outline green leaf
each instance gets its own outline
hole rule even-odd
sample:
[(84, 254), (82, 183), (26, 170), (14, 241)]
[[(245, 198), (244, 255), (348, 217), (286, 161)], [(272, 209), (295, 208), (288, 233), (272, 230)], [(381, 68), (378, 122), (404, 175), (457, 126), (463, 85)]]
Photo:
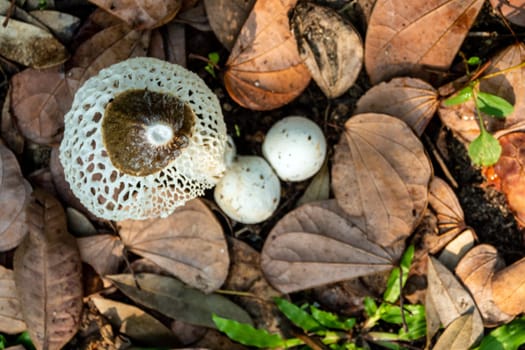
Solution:
[(514, 107), (510, 103), (504, 99), (498, 96), (489, 93), (481, 92), (476, 93), (476, 105), (479, 110), (484, 113), (491, 116), (498, 118), (504, 118), (509, 115), (514, 111)]
[(284, 346), (285, 342), (278, 334), (271, 334), (263, 329), (257, 329), (248, 324), (240, 323), (236, 321), (220, 317), (213, 313), (212, 319), (217, 329), (226, 334), (231, 339), (244, 345), (257, 347), (260, 348), (274, 348)]
[(31, 339), (28, 331), (25, 331), (19, 335), (16, 340), (16, 344), (20, 344), (24, 346), (26, 350), (35, 350), (35, 348)]
[(473, 87), (469, 85), (469, 86), (466, 87), (460, 90), (457, 94), (453, 96), (448, 98), (443, 102), (445, 106), (452, 106), (464, 103), (471, 99), (473, 96)]
[(406, 331), (402, 328), (400, 329), (399, 334), (401, 340), (409, 341), (419, 339), (426, 336), (426, 318), (425, 309), (424, 305), (416, 304), (418, 305), (405, 305), (405, 318), (407, 325), (408, 330)]
[(208, 58), (211, 63), (215, 64), (215, 65), (219, 63), (220, 57), (219, 53), (215, 52), (211, 52), (208, 54)]
[(481, 63), (481, 59), (479, 57), (475, 56), (474, 56), (472, 57), (471, 57), (467, 60), (467, 64), (472, 66), (477, 65), (479, 65)]
[(367, 296), (367, 297), (364, 298), (364, 307), (366, 314), (370, 317), (374, 315), (377, 311), (377, 306), (373, 298)]
[(410, 245), (405, 251), (401, 259), (400, 266), (393, 269), (391, 273), (387, 282), (387, 287), (384, 293), (383, 297), (386, 302), (391, 303), (395, 303), (399, 299), (401, 290), (399, 281), (400, 275), (400, 271), (402, 271), (402, 275), (401, 286), (404, 286), (407, 280), (410, 268), (414, 255), (414, 251), (415, 249), (413, 245)]
[(320, 329), (322, 326), (307, 312), (294, 304), (284, 299), (280, 298), (275, 298), (274, 300), (277, 306), (282, 313), (291, 321), (297, 326), (308, 332)]
[(486, 131), (482, 130), (479, 136), (474, 140), (470, 144), (468, 148), (468, 153), (473, 163), (477, 165), (488, 166), (495, 164), (498, 160), (501, 154), (502, 150), (501, 146), (496, 138)]
[(310, 312), (312, 316), (318, 323), (327, 328), (345, 330), (349, 330), (353, 328), (356, 322), (355, 318), (349, 318), (344, 321), (339, 320), (339, 318), (336, 314), (318, 309), (314, 306), (310, 306)]
[(208, 64), (208, 65), (204, 67), (205, 71), (209, 73), (213, 78), (216, 78), (216, 76), (214, 68), (212, 65)]
[(490, 334), (483, 338), (478, 350), (514, 350), (519, 349), (520, 345), (525, 344), (525, 318), (523, 317), (514, 320), (508, 324), (499, 327), (490, 332)]

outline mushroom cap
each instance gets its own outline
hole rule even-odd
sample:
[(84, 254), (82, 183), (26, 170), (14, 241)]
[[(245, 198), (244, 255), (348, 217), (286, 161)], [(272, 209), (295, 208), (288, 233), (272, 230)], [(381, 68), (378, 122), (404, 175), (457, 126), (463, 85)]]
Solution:
[(270, 166), (262, 157), (256, 156), (238, 156), (226, 172), (223, 177), (214, 189), (214, 198), (219, 207), (231, 218), (236, 221), (246, 224), (254, 224), (263, 221), (272, 215), (278, 205), (280, 197), (280, 181)]
[[(226, 140), (226, 130), (218, 99), (197, 75), (180, 66), (153, 58), (140, 57), (129, 59), (106, 68), (90, 79), (77, 91), (71, 109), (65, 116), (64, 136), (60, 146), (60, 160), (64, 168), (65, 177), (73, 192), (87, 209), (100, 218), (111, 220), (138, 219), (165, 217), (187, 201), (203, 194), (205, 190), (214, 186), (225, 171), (224, 156)], [(133, 117), (125, 117), (128, 108), (138, 97), (147, 100), (137, 103), (139, 111), (133, 110)], [(168, 116), (173, 112), (176, 117)], [(147, 110), (141, 113), (145, 105)], [(109, 111), (116, 109), (118, 113)]]
[(289, 116), (275, 123), (266, 134), (262, 147), (262, 151), (264, 156), (272, 166), (279, 177), (284, 181), (302, 181), (314, 175), (321, 167), (325, 159), (327, 146), (324, 134), (317, 124), (309, 119), (301, 116)]

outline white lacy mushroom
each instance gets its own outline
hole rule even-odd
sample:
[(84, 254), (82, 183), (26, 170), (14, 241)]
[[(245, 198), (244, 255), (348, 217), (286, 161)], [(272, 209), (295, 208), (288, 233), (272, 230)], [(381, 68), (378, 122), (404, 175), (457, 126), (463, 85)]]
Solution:
[(285, 181), (302, 181), (314, 175), (321, 167), (324, 161), (326, 154), (326, 141), (323, 132), (316, 123), (307, 118), (299, 116), (289, 116), (275, 123), (266, 134), (262, 147), (263, 154), (280, 178)]
[(247, 224), (253, 224), (263, 221), (272, 215), (278, 205), (280, 197), (280, 183), (278, 178), (269, 165), (262, 157), (256, 156), (238, 156), (228, 169), (223, 177), (214, 189), (214, 198), (219, 207), (231, 218), (236, 221)]
[(143, 219), (168, 215), (187, 201), (203, 194), (205, 190), (214, 186), (225, 171), (224, 157), (226, 140), (226, 130), (218, 99), (197, 75), (180, 66), (152, 58), (132, 58), (101, 70), (98, 75), (89, 79), (77, 92), (71, 109), (65, 116), (65, 132), (60, 148), (60, 160), (64, 168), (65, 176), (73, 192), (87, 209), (97, 216), (108, 220)]

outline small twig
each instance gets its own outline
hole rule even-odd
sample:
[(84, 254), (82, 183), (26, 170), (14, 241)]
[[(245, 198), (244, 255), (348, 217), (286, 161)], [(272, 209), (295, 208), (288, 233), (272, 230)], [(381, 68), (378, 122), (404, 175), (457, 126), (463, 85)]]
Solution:
[(457, 182), (454, 177), (453, 177), (441, 155), (428, 136), (428, 135), (424, 134), (424, 139), (431, 152), (434, 157), (434, 158), (442, 170), (445, 176), (451, 185), (452, 187), (457, 189), (459, 186)]
[(2, 26), (5, 27), (8, 25), (8, 22), (12, 15), (14, 11), (15, 7), (15, 0), (11, 0), (9, 8), (6, 14), (6, 17), (4, 21), (3, 22)]
[(141, 288), (139, 284), (135, 274), (132, 268), (128, 258), (127, 255), (127, 249), (128, 248), (124, 247), (123, 252), (123, 258), (126, 264), (126, 265), (130, 272), (133, 278), (135, 285), (137, 288), (137, 289), (141, 290)]

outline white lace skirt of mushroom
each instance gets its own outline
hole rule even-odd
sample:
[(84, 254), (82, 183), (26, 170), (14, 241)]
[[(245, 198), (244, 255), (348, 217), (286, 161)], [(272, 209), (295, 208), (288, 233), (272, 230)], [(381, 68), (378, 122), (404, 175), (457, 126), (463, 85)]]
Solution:
[(64, 136), (60, 146), (60, 161), (64, 168), (65, 177), (73, 192), (87, 209), (97, 216), (106, 220), (143, 219), (167, 216), (187, 201), (203, 194), (205, 190), (214, 186), (223, 175), (226, 168), (224, 158), (226, 139), (226, 130), (218, 99), (197, 75), (180, 66), (152, 58), (132, 58), (101, 70), (98, 75), (91, 78), (77, 91), (71, 109), (65, 116)]

